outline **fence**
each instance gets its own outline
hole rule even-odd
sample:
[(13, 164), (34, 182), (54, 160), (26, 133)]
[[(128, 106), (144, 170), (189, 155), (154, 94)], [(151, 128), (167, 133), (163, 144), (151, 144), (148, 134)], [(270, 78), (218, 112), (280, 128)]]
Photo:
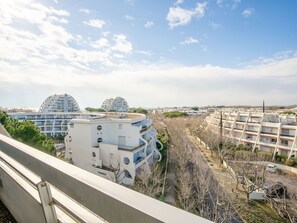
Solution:
[(115, 223), (126, 222), (136, 223), (141, 222), (145, 223), (174, 222), (197, 222), (206, 223), (210, 221), (146, 196), (114, 183), (72, 165), (0, 134), (0, 198), (13, 215), (17, 222), (86, 222), (90, 223), (95, 222), (113, 222)]

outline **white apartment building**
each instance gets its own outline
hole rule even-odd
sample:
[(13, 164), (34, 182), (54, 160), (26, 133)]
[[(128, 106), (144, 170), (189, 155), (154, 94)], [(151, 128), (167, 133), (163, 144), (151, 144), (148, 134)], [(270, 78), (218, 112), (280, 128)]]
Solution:
[(67, 125), (70, 120), (76, 118), (88, 118), (95, 117), (98, 115), (93, 113), (91, 114), (85, 113), (81, 113), (79, 107), (78, 103), (76, 101), (71, 95), (67, 94), (60, 94), (62, 95), (54, 94), (56, 95), (49, 96), (42, 104), (39, 109), (39, 112), (27, 112), (7, 113), (11, 117), (17, 119), (20, 121), (29, 120), (33, 122), (39, 128), (41, 132), (46, 134), (48, 136), (63, 136), (67, 134)]
[[(250, 145), (254, 151), (257, 147), (260, 150), (271, 152), (275, 155), (277, 153), (286, 157), (297, 156), (297, 117), (294, 115), (280, 115), (271, 113), (249, 112), (222, 111), (223, 135), (233, 140), (237, 144), (243, 144)], [(207, 117), (206, 121), (219, 132), (220, 126), (220, 112), (218, 111)]]
[(157, 147), (156, 143), (160, 143), (160, 149), (162, 149), (162, 145), (156, 137), (157, 133), (151, 120), (147, 119), (145, 115), (133, 113), (120, 114), (114, 113), (103, 113), (100, 117), (85, 119), (74, 119), (69, 123), (68, 134), (65, 138), (66, 151), (65, 152), (65, 157), (71, 160), (73, 164), (95, 174), (118, 183), (129, 185), (134, 183), (135, 176), (142, 171), (149, 171), (149, 165), (156, 161), (160, 161), (162, 157)]
[(65, 136), (67, 133), (68, 127), (68, 123), (71, 119), (78, 118), (90, 118), (95, 117), (98, 115), (93, 113), (87, 114), (89, 113), (69, 112), (47, 112), (49, 113), (42, 112), (20, 113), (22, 112), (18, 113), (8, 113), (9, 116), (20, 121), (29, 120), (33, 122), (38, 128), (39, 126), (40, 131), (50, 137), (51, 136)]
[(105, 111), (109, 111), (112, 110), (118, 112), (128, 112), (129, 108), (127, 101), (123, 98), (121, 97), (117, 97), (115, 98), (110, 98), (105, 100), (102, 105), (101, 108), (105, 110)]
[(78, 104), (74, 98), (70, 95), (66, 94), (57, 95), (56, 93), (55, 95), (49, 96), (42, 104), (39, 109), (39, 112), (47, 112), (45, 113), (52, 112), (80, 112), (80, 109)]

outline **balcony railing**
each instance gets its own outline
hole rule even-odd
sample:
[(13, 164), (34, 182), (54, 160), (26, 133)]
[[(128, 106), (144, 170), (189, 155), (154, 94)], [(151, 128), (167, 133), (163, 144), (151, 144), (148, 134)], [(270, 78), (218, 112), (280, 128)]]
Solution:
[(270, 132), (262, 131), (261, 130), (261, 134), (268, 134), (273, 135), (277, 135), (277, 133)]
[(117, 223), (126, 222), (135, 223), (142, 222), (159, 223), (163, 222), (190, 223), (209, 223), (210, 221), (146, 196), (102, 178), (42, 152), (25, 145), (10, 138), (0, 135), (0, 149), (2, 153), (0, 162), (1, 166), (0, 170), (2, 186), (1, 195), (1, 199), (6, 206), (11, 210), (16, 209), (13, 213), (16, 220), (20, 222), (111, 222)]
[(296, 136), (285, 133), (281, 133), (280, 136), (290, 137), (294, 137)]

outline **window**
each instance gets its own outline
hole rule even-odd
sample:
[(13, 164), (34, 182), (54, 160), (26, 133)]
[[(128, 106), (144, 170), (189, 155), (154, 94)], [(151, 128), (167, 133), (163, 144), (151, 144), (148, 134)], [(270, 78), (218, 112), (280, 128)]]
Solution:
[(92, 156), (95, 157), (96, 157), (96, 153), (94, 152), (92, 152)]
[(100, 125), (99, 126), (98, 124), (97, 129), (99, 132), (102, 128), (102, 126)]
[(281, 143), (286, 146), (288, 146), (288, 141), (286, 140), (281, 140)]
[(97, 141), (99, 143), (103, 142), (102, 141), (102, 138), (98, 138)]
[(122, 129), (122, 124), (119, 124), (119, 129)]
[(130, 161), (128, 157), (124, 157), (124, 162), (127, 166), (130, 162)]

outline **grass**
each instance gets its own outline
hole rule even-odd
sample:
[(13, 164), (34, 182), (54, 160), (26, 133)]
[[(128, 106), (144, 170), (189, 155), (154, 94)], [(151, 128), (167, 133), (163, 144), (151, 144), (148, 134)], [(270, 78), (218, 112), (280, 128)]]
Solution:
[(241, 216), (245, 219), (247, 223), (286, 223), (286, 221), (280, 217), (276, 211), (272, 209), (269, 205), (264, 202), (260, 201), (252, 201), (248, 204), (247, 205), (246, 201), (241, 199), (241, 204), (239, 208), (238, 209)]

